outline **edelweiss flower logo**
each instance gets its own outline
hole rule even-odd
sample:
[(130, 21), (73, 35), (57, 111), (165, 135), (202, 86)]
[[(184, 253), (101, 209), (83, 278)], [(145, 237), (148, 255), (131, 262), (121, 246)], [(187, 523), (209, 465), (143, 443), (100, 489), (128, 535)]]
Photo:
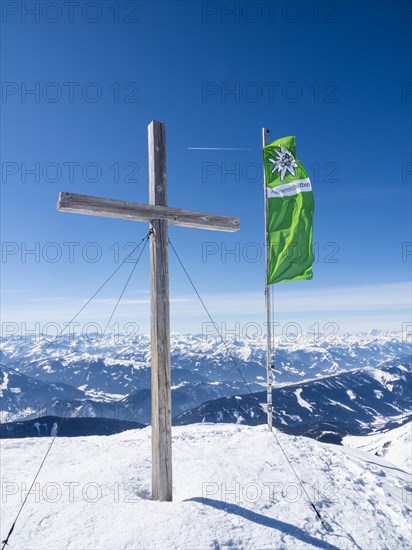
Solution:
[(291, 152), (286, 148), (280, 145), (280, 151), (276, 151), (277, 156), (276, 160), (269, 158), (268, 161), (275, 165), (271, 172), (272, 174), (276, 172), (280, 172), (280, 180), (283, 181), (287, 172), (288, 172), (294, 176), (295, 174), (295, 170), (298, 166)]

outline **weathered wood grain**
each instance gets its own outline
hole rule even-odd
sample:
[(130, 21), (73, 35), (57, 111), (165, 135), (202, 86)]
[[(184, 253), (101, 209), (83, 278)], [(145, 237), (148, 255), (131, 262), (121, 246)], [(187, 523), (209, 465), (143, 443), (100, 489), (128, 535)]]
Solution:
[(167, 207), (166, 205), (144, 204), (139, 203), (71, 193), (61, 192), (58, 198), (57, 207), (60, 211), (138, 221), (164, 220), (171, 224), (175, 225), (221, 231), (234, 232), (240, 230), (240, 218)]
[[(151, 294), (151, 379), (152, 415), (152, 499), (162, 501), (172, 501), (172, 483), (171, 384), (170, 361), (170, 323), (169, 300), (168, 243), (168, 223), (164, 218), (151, 221), (150, 250), (151, 274), (150, 282)], [(149, 203), (163, 206), (167, 206), (166, 151), (165, 126), (157, 121), (153, 121), (148, 128), (149, 162)]]

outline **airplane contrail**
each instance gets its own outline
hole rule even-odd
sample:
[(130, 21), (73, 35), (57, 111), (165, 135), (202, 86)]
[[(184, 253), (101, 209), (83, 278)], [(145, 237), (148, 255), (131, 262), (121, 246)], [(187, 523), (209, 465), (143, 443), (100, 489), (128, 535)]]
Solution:
[(241, 148), (221, 147), (189, 147), (186, 149), (191, 150), (217, 150), (236, 151), (244, 151), (249, 150), (247, 151), (255, 150), (252, 148)]

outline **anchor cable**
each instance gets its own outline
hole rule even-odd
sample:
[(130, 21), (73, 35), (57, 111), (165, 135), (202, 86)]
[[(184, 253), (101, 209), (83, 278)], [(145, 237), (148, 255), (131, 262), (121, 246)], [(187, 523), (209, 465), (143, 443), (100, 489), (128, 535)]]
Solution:
[(201, 297), (198, 291), (186, 269), (183, 264), (174, 247), (169, 238), (168, 240), (169, 244), (187, 277), (190, 283), (203, 307), (210, 320), (214, 326), (234, 365), (237, 369), (244, 382), (250, 393), (253, 393), (251, 389), (249, 384), (240, 369), (236, 360), (231, 353), (228, 347), (226, 342), (223, 337), (204, 302)]
[[(65, 325), (51, 341), (47, 345), (45, 349), (46, 350), (57, 340), (70, 325), (80, 314), (97, 295), (106, 285), (121, 268), (138, 249), (143, 241), (146, 241), (144, 247), (149, 237), (150, 232), (144, 237), (140, 240), (130, 253), (126, 256), (120, 264), (106, 279), (100, 286), (86, 302), (77, 312)], [(141, 254), (140, 254), (136, 261), (138, 262)]]
[[(17, 521), (24, 507), (38, 477), (44, 465), (61, 428), (63, 421), (67, 418), (69, 407), (68, 407), (64, 414), (60, 419), (54, 435), (33, 479), (29, 489), (26, 494), (24, 499), (12, 524), (7, 536), (2, 542), (2, 550), (4, 550), (9, 541), (9, 539), (14, 530)], [(124, 259), (122, 263), (110, 276), (93, 295), (76, 315), (71, 319), (74, 320), (77, 316), (91, 301), (127, 260), (144, 240), (144, 244), (137, 258), (133, 263), (135, 263), (124, 285), (120, 295), (112, 311), (101, 338), (103, 338), (112, 318), (116, 311), (123, 295), (142, 255), (150, 236), (150, 231), (128, 256)], [(90, 364), (87, 369), (84, 370), (79, 383), (75, 389), (73, 396), (70, 402), (74, 402), (76, 396), (82, 383), (91, 367)]]
[[(237, 362), (223, 338), (218, 326), (213, 319), (193, 281), (187, 271), (182, 261), (169, 238), (169, 244), (196, 294), (205, 311), (215, 328), (226, 349), (229, 356), (244, 380), (250, 394), (254, 395), (249, 385), (242, 374)], [(287, 454), (284, 448), (281, 444), (275, 432), (273, 426), (268, 425), (270, 430), (288, 463), (303, 492), (306, 496), (307, 500), (326, 532), (333, 532), (332, 528), (323, 518), (319, 510), (314, 503), (304, 485)], [(345, 537), (352, 542), (361, 550), (360, 546), (355, 541), (352, 536), (344, 531), (344, 530), (336, 521), (328, 518), (340, 527), (343, 532)]]

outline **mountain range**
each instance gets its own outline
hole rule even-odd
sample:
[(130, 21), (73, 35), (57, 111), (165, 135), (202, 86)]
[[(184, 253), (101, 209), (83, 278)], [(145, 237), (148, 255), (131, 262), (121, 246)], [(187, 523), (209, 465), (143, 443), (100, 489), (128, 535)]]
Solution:
[[(399, 333), (375, 332), (348, 336), (320, 343), (308, 338), (298, 342), (277, 342), (275, 360), (275, 386), (273, 390), (274, 425), (287, 433), (303, 434), (326, 441), (340, 442), (345, 435), (361, 435), (390, 426), (401, 425), (408, 420), (411, 410), (410, 343), (404, 341)], [(73, 419), (110, 419), (112, 431), (118, 421), (118, 432), (127, 428), (127, 422), (150, 423), (150, 340), (140, 336), (128, 341), (113, 342), (112, 338), (101, 339), (98, 344), (85, 337), (65, 338), (51, 344), (43, 339), (13, 337), (1, 340), (0, 403), (3, 419), (9, 426), (2, 434), (11, 433), (13, 423), (52, 416)], [(232, 422), (252, 425), (266, 423), (265, 358), (265, 343), (231, 339), (227, 343), (197, 335), (173, 335), (172, 340), (172, 412), (174, 425), (202, 422)], [(86, 425), (75, 432), (86, 434), (91, 425)], [(15, 425), (16, 433), (23, 433), (20, 426)]]
[[(141, 335), (114, 338), (111, 334), (102, 337), (62, 335), (56, 341), (34, 335), (14, 336), (0, 339), (0, 363), (20, 373), (45, 382), (63, 383), (80, 388), (91, 396), (101, 399), (125, 397), (138, 390), (150, 387), (150, 338)], [(401, 333), (374, 331), (362, 334), (335, 336), (331, 339), (325, 336), (306, 335), (296, 339), (284, 336), (275, 338), (273, 344), (275, 351), (275, 379), (278, 384), (289, 383), (338, 373), (367, 366), (374, 367), (387, 360), (409, 355), (411, 351), (411, 343), (406, 340)], [(205, 381), (214, 382), (220, 381), (231, 382), (236, 381), (245, 385), (244, 379), (264, 386), (266, 378), (266, 341), (261, 338), (240, 340), (229, 336), (224, 344), (219, 338), (205, 335), (172, 335), (171, 340), (172, 383)]]
[[(411, 364), (406, 358), (382, 363), (379, 367), (361, 369), (302, 383), (287, 385), (273, 389), (272, 395), (273, 405), (273, 422), (276, 427), (285, 432), (298, 435), (306, 435), (324, 441), (339, 443), (345, 435), (362, 435), (403, 424), (412, 419), (412, 398), (411, 394), (412, 380)], [(184, 425), (202, 422), (247, 424), (252, 425), (265, 424), (267, 420), (266, 405), (266, 391), (222, 398), (206, 402), (193, 409), (184, 412), (174, 418), (174, 425)]]

